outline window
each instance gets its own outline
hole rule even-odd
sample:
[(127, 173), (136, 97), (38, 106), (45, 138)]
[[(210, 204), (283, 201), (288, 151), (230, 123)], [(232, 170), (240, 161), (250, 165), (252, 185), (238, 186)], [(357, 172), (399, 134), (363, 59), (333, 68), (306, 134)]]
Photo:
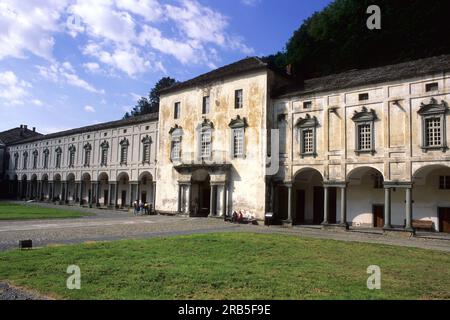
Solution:
[(92, 148), (90, 143), (87, 143), (84, 147), (84, 165), (85, 167), (89, 167), (90, 165), (91, 152)]
[(48, 169), (49, 155), (49, 151), (50, 150), (46, 149), (44, 151), (44, 158), (43, 165), (44, 169)]
[(425, 119), (425, 142), (428, 147), (437, 147), (441, 145), (441, 119), (439, 118), (429, 118)]
[(371, 140), (372, 134), (371, 129), (371, 125), (366, 123), (362, 123), (362, 124), (357, 125), (358, 131), (358, 150), (361, 151), (370, 151), (372, 147)]
[(36, 149), (33, 153), (33, 169), (37, 169), (38, 157), (38, 152)]
[(61, 148), (58, 147), (55, 151), (56, 151), (56, 163), (55, 167), (57, 168), (61, 168), (62, 151)]
[(277, 118), (277, 128), (279, 132), (279, 139), (278, 143), (279, 147), (279, 154), (286, 154), (287, 134), (287, 115), (285, 114), (279, 114)]
[(18, 152), (17, 154), (16, 152), (14, 155), (14, 170), (18, 170), (19, 156)]
[(232, 137), (231, 146), (231, 154), (233, 158), (245, 158), (245, 128), (248, 126), (246, 118), (242, 118), (238, 115), (236, 119), (231, 120), (228, 126), (232, 129), (231, 139)]
[(367, 93), (360, 93), (358, 97), (359, 101), (364, 101), (369, 100), (369, 94)]
[(175, 127), (171, 129), (169, 133), (171, 134), (171, 150), (170, 157), (172, 161), (177, 161), (181, 159), (181, 147), (182, 135), (182, 131), (181, 127), (175, 126)]
[(303, 109), (311, 109), (312, 107), (312, 102), (310, 101), (306, 101), (304, 102), (303, 103)]
[(150, 136), (146, 135), (142, 140), (143, 148), (142, 162), (145, 163), (150, 164), (150, 163), (151, 157), (150, 159), (151, 145), (152, 141)]
[(26, 170), (27, 168), (28, 156), (28, 152), (24, 152), (23, 155), (23, 169)]
[(69, 168), (70, 168), (74, 167), (75, 163), (75, 155), (76, 149), (74, 145), (71, 145), (69, 148)]
[(179, 119), (180, 117), (180, 102), (176, 102), (174, 105), (174, 119)]
[(107, 166), (108, 154), (109, 145), (107, 141), (103, 141), (101, 145), (100, 144), (101, 150), (101, 166)]
[(355, 154), (366, 153), (375, 153), (375, 139), (374, 124), (377, 119), (377, 116), (374, 109), (369, 110), (364, 106), (361, 111), (355, 111), (352, 119), (355, 124)]
[(425, 89), (426, 87), (426, 92), (437, 91), (438, 91), (439, 88), (438, 83), (434, 82), (436, 83), (430, 83), (426, 84)]
[(124, 138), (120, 143), (120, 164), (123, 165), (123, 164), (127, 164), (128, 153), (128, 149), (129, 143), (128, 139)]
[(235, 91), (235, 109), (239, 109), (243, 108), (243, 90), (241, 89)]
[(302, 157), (307, 156), (317, 156), (316, 147), (316, 129), (318, 125), (317, 119), (315, 116), (311, 117), (308, 113), (305, 118), (299, 118), (296, 123), (295, 127), (297, 128), (298, 132), (298, 139), (300, 143), (300, 154)]
[(208, 114), (210, 109), (210, 98), (209, 96), (205, 96), (204, 98), (203, 96), (202, 110), (202, 114)]
[(422, 103), (417, 113), (422, 117), (422, 149), (425, 153), (429, 150), (442, 150), (443, 152), (447, 150), (446, 131), (446, 120), (445, 116), (448, 110), (448, 109), (444, 101), (439, 104), (433, 97), (430, 102), (426, 104)]
[(440, 176), (439, 179), (439, 189), (446, 190), (450, 190), (450, 176)]
[(207, 159), (211, 157), (211, 132), (210, 128), (202, 128), (201, 135), (201, 159)]

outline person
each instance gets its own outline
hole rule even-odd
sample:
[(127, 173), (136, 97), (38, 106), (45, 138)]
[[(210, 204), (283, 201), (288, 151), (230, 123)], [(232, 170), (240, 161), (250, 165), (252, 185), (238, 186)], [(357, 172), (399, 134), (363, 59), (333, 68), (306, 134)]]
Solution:
[(146, 203), (145, 201), (144, 208), (144, 214), (147, 215), (149, 214), (148, 205), (147, 201)]
[(242, 223), (244, 218), (243, 215), (242, 211), (240, 209), (237, 220), (239, 222), (237, 223)]
[(139, 210), (142, 215), (144, 211), (144, 202), (143, 204), (142, 199), (139, 203)]
[(236, 211), (233, 211), (232, 216), (231, 222), (235, 223), (236, 222), (237, 222), (238, 215)]
[(138, 204), (137, 199), (136, 202), (135, 200), (133, 204), (134, 210), (134, 215), (137, 215), (138, 213)]

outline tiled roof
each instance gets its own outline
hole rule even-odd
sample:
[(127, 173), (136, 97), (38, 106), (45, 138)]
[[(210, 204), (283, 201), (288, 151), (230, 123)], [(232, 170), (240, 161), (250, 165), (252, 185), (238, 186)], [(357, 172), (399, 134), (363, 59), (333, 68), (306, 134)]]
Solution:
[(108, 129), (113, 128), (131, 125), (158, 120), (158, 113), (147, 114), (147, 115), (132, 117), (125, 119), (92, 125), (73, 129), (40, 136), (29, 138), (13, 144), (18, 144), (50, 139), (77, 134)]
[(165, 94), (183, 89), (200, 85), (206, 85), (213, 81), (253, 71), (267, 69), (271, 69), (276, 72), (280, 73), (280, 71), (272, 67), (257, 57), (249, 57), (211, 71), (189, 80), (182, 82), (176, 84), (171, 87), (160, 90), (160, 94)]
[(322, 77), (309, 79), (293, 85), (285, 87), (274, 93), (273, 97), (278, 97), (278, 98), (296, 95), (300, 95), (333, 90), (343, 89), (403, 79), (418, 77), (439, 72), (450, 71), (450, 55), (441, 55), (438, 56), (396, 64), (373, 68), (360, 70), (353, 70), (337, 74), (334, 74)]
[(37, 137), (42, 135), (41, 134), (37, 132), (27, 129), (18, 127), (16, 128), (11, 129), (1, 132), (0, 133), (0, 144), (3, 144), (2, 143), (6, 145), (13, 143), (33, 137)]

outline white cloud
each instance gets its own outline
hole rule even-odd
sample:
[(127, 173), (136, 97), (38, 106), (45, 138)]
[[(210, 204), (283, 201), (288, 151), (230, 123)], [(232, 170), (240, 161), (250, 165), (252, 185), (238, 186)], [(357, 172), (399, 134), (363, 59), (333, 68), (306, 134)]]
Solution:
[(94, 62), (87, 62), (89, 63), (84, 63), (83, 66), (85, 69), (86, 70), (91, 73), (98, 73), (100, 70), (100, 65), (98, 63)]
[(95, 110), (92, 106), (88, 105), (87, 104), (84, 108), (85, 113), (86, 112), (93, 113), (95, 112)]
[(155, 0), (116, 0), (116, 4), (118, 8), (126, 10), (132, 13), (143, 17), (147, 21), (157, 21), (161, 19), (163, 15), (163, 7)]
[(37, 99), (34, 99), (30, 101), (32, 102), (32, 103), (37, 106), (43, 106), (43, 102), (41, 100)]
[(22, 105), (26, 102), (23, 100), (29, 96), (28, 88), (32, 88), (31, 84), (23, 80), (18, 79), (13, 71), (7, 71), (3, 72), (0, 72), (0, 99), (4, 99), (6, 103), (13, 105)]
[(249, 6), (253, 7), (261, 3), (261, 0), (241, 0), (241, 3), (247, 6)]
[(3, 45), (0, 46), (0, 60), (9, 56), (19, 58), (25, 58), (27, 53), (31, 53), (37, 56), (47, 59), (52, 59), (52, 52), (55, 41), (53, 35), (61, 29), (59, 22), (62, 13), (67, 4), (67, 0), (29, 1), (3, 0), (0, 4), (0, 41)]
[(65, 62), (61, 64), (56, 62), (48, 66), (36, 66), (40, 75), (44, 78), (53, 82), (63, 84), (68, 84), (77, 87), (81, 88), (92, 93), (101, 94), (105, 94), (104, 90), (97, 89), (86, 81), (80, 78), (76, 73), (74, 68), (69, 62)]

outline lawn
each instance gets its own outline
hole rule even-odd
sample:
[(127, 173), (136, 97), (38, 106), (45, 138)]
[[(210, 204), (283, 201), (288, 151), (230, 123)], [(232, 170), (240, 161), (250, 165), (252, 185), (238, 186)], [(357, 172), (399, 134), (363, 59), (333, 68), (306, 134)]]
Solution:
[[(450, 254), (409, 248), (305, 238), (287, 235), (268, 235), (245, 233), (225, 233), (221, 234), (206, 234), (142, 240), (131, 240), (50, 247), (25, 251), (16, 250), (0, 253), (0, 280), (7, 280), (16, 285), (30, 288), (57, 298), (80, 299), (431, 299), (435, 298), (450, 299)], [(67, 266), (75, 264), (81, 268), (81, 290), (66, 290)], [(366, 284), (368, 276), (366, 270), (369, 265), (379, 265), (382, 273), (381, 290), (368, 290)]]
[(34, 219), (40, 219), (63, 218), (72, 218), (81, 217), (89, 215), (88, 213), (67, 209), (62, 209), (58, 207), (52, 208), (45, 207), (31, 204), (25, 204), (5, 202), (0, 202), (0, 220), (11, 220)]

